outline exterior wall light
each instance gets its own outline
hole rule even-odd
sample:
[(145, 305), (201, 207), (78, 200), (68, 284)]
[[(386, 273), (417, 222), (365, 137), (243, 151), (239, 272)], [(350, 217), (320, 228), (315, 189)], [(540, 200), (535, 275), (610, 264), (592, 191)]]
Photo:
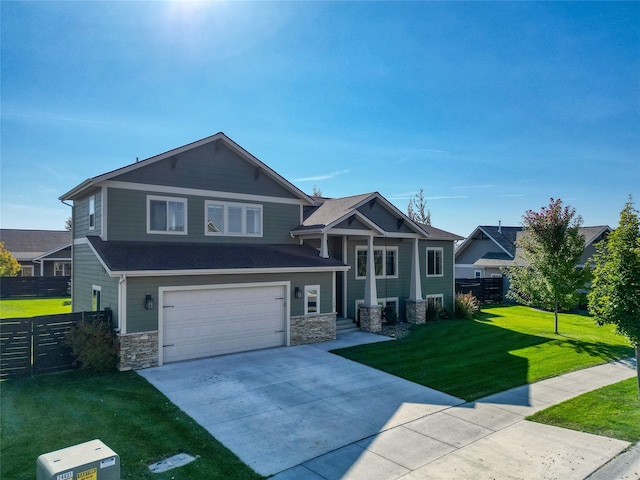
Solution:
[(302, 292), (300, 288), (301, 287), (295, 287), (294, 292), (295, 299), (296, 298), (302, 298)]
[(154, 307), (154, 301), (151, 295), (152, 294), (146, 294), (145, 297), (145, 309), (153, 309)]

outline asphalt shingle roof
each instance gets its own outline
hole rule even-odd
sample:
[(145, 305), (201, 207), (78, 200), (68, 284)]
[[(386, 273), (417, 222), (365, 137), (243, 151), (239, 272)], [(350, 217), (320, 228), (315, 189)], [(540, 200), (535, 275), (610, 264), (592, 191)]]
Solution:
[(92, 236), (87, 238), (108, 269), (113, 272), (191, 270), (261, 269), (272, 268), (316, 268), (327, 267), (334, 268), (347, 267), (337, 259), (320, 257), (318, 250), (308, 245), (271, 244), (210, 244), (194, 243), (184, 244), (149, 242), (103, 241), (98, 237)]
[(4, 242), (6, 249), (12, 253), (17, 259), (24, 260), (31, 258), (35, 258), (44, 254), (67, 246), (72, 243), (72, 232), (64, 230), (59, 231), (55, 230), (33, 230), (11, 229), (0, 229), (0, 242)]

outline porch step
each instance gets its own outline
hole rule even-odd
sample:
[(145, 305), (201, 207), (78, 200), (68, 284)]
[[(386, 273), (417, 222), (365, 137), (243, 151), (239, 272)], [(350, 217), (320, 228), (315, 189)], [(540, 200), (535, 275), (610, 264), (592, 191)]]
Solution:
[(355, 331), (359, 331), (359, 329), (354, 321), (350, 319), (338, 317), (336, 320), (336, 334), (338, 335)]

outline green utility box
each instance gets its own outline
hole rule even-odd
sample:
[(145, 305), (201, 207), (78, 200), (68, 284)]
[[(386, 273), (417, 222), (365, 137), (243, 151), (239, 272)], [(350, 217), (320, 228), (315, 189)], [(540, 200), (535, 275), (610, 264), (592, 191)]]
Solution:
[(120, 460), (118, 455), (100, 440), (94, 440), (38, 456), (37, 462), (37, 471), (36, 480), (120, 480)]

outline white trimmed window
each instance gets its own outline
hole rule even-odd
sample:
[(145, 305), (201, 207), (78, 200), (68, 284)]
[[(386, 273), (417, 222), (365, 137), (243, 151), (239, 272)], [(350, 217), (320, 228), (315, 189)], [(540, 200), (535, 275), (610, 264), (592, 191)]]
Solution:
[(60, 262), (56, 261), (55, 263), (54, 261), (54, 276), (70, 276), (71, 274), (71, 263), (69, 262)]
[(93, 285), (92, 288), (92, 311), (100, 311), (101, 309), (101, 286)]
[(22, 265), (22, 269), (21, 276), (26, 277), (33, 277), (34, 275), (34, 266), (32, 265)]
[(234, 236), (245, 236), (262, 237), (263, 215), (262, 205), (254, 204), (243, 204), (213, 201), (205, 201), (205, 235)]
[[(398, 247), (374, 247), (373, 254), (376, 278), (398, 278)], [(367, 270), (367, 246), (356, 246), (356, 279), (365, 279)]]
[(476, 279), (481, 278), (482, 278), (482, 271), (480, 270), (475, 270), (474, 272), (474, 276)]
[(426, 276), (443, 276), (443, 248), (439, 247), (427, 247), (427, 261)]
[(187, 234), (187, 199), (183, 198), (152, 196), (147, 196), (147, 233)]
[(89, 199), (89, 229), (91, 230), (95, 229), (95, 195), (92, 195)]
[(314, 314), (320, 313), (320, 285), (311, 285), (309, 286), (305, 286), (304, 294), (305, 302), (305, 315)]
[(426, 295), (427, 307), (427, 311), (433, 311), (440, 312), (443, 308), (443, 294), (436, 294), (432, 295)]

